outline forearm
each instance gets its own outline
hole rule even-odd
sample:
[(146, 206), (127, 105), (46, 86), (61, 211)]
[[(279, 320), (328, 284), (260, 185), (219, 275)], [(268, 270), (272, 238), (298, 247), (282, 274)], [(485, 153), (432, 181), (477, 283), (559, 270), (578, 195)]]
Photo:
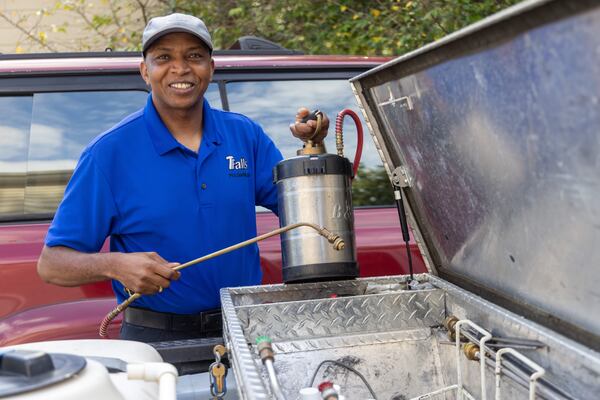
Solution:
[(113, 252), (109, 253), (85, 253), (61, 246), (51, 247), (45, 246), (38, 262), (38, 273), (43, 280), (49, 283), (64, 286), (75, 286), (112, 279), (117, 280), (130, 289), (143, 294), (151, 294), (168, 287), (171, 279), (179, 279), (180, 273), (172, 269), (179, 263), (169, 263), (154, 252), (126, 253)]
[(38, 262), (38, 273), (42, 279), (46, 282), (62, 286), (76, 286), (84, 284), (102, 281), (115, 278), (115, 267), (119, 260), (121, 253), (84, 253), (63, 246), (49, 247), (45, 246)]

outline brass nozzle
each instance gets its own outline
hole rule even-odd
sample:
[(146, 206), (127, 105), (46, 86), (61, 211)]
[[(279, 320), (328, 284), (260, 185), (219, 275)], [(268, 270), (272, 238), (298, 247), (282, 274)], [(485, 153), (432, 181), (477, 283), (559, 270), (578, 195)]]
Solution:
[(458, 321), (459, 321), (457, 317), (453, 316), (450, 316), (446, 318), (443, 323), (444, 327), (450, 332), (452, 333), (455, 332), (455, 326)]
[(311, 139), (304, 144), (302, 149), (297, 150), (297, 155), (317, 155), (324, 154), (326, 153), (326, 149), (324, 143), (320, 142), (313, 142)]
[(338, 251), (343, 250), (345, 247), (345, 243), (343, 239), (338, 235), (331, 232), (325, 228), (321, 228), (319, 232), (322, 236), (323, 236), (332, 244), (334, 249)]
[(473, 343), (468, 343), (464, 345), (463, 346), (463, 351), (467, 359), (476, 361), (479, 360), (479, 353), (480, 351), (479, 346)]
[(345, 247), (345, 243), (343, 239), (342, 239), (338, 236), (335, 240), (333, 244), (334, 249), (339, 251), (344, 249)]
[(453, 316), (449, 316), (444, 320), (443, 324), (446, 329), (447, 329), (450, 340), (455, 341), (456, 339), (456, 333), (455, 328), (456, 324), (459, 320), (457, 317)]

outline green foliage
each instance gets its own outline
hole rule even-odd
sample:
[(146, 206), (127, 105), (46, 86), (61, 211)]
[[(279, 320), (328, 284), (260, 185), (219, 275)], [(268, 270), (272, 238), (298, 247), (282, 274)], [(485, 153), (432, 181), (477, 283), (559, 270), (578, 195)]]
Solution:
[[(190, 13), (203, 18), (212, 34), (215, 48), (228, 48), (237, 38), (247, 35), (261, 36), (291, 49), (301, 50), (308, 54), (343, 54), (395, 56), (413, 50), (518, 2), (518, 0), (269, 0), (206, 0), (202, 1), (186, 0), (98, 0), (100, 7), (84, 0), (57, 0), (53, 8), (41, 10), (45, 16), (57, 11), (71, 13), (74, 21), (82, 22), (91, 34), (76, 43), (79, 48), (70, 50), (102, 50), (107, 47), (117, 50), (139, 50), (142, 29), (151, 17), (176, 12)], [(29, 39), (52, 51), (59, 47), (58, 39), (53, 43), (53, 33), (30, 34)], [(10, 22), (22, 24), (21, 29), (29, 33), (31, 29), (22, 20)], [(9, 18), (0, 13), (0, 18)]]
[(262, 36), (288, 48), (301, 50), (308, 54), (399, 55), (413, 50), (518, 2), (517, 0), (368, 0), (311, 1), (303, 0), (283, 0), (277, 1), (255, 0), (221, 0), (200, 2), (186, 1), (175, 1), (172, 10), (191, 13), (202, 17), (212, 29), (215, 45), (225, 49), (239, 37), (245, 35)]
[(353, 206), (384, 205), (394, 205), (393, 190), (388, 176), (383, 166), (367, 169), (361, 164), (352, 185)]
[[(242, 36), (251, 35), (263, 37), (290, 49), (301, 50), (308, 54), (344, 54), (396, 56), (418, 48), (518, 2), (519, 0), (277, 0), (205, 0), (200, 2), (192, 0), (99, 0), (103, 7), (94, 7), (87, 0), (58, 0), (52, 9), (44, 9), (37, 12), (38, 20), (57, 11), (71, 13), (74, 20), (79, 20), (92, 33), (73, 50), (103, 50), (107, 47), (117, 50), (140, 50), (141, 34), (150, 17), (176, 12), (188, 13), (201, 17), (209, 28), (216, 48), (227, 48)], [(355, 206), (393, 204), (393, 194), (388, 177), (383, 167), (367, 169), (362, 166), (353, 184), (353, 197)], [(27, 34), (30, 41), (50, 51), (56, 51), (57, 43), (51, 41), (53, 33), (48, 33), (27, 27), (25, 16), (13, 21), (0, 11), (0, 17)], [(55, 33), (65, 33), (69, 31), (68, 22), (55, 28)]]

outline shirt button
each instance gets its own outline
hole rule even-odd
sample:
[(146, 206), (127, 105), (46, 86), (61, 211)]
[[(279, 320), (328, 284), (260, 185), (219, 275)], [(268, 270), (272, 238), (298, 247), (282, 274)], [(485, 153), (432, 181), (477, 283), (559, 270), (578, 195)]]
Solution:
[(206, 189), (207, 187), (206, 183), (202, 183), (201, 186), (202, 189)]

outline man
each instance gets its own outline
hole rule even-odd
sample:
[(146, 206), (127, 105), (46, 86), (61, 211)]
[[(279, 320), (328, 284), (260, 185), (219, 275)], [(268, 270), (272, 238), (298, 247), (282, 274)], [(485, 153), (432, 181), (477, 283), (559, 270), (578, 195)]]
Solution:
[[(201, 19), (189, 15), (174, 14), (152, 19), (143, 32), (143, 57), (139, 71), (151, 90), (146, 107), (131, 115), (97, 138), (84, 150), (49, 230), (38, 265), (38, 272), (45, 281), (64, 286), (73, 286), (110, 279), (119, 303), (128, 297), (126, 289), (144, 294), (125, 313), (121, 337), (147, 342), (219, 335), (221, 318), (218, 312), (220, 287), (260, 284), (261, 274), (257, 245), (249, 246), (178, 272), (171, 270), (174, 266), (256, 236), (255, 204), (277, 211), (276, 187), (272, 182), (272, 167), (283, 158), (261, 127), (242, 115), (212, 109), (203, 97), (214, 72), (213, 48), (210, 35)], [(300, 138), (310, 136), (315, 128), (314, 121), (292, 125), (292, 132)], [(111, 253), (97, 253), (109, 235)], [(319, 137), (326, 134), (328, 123), (326, 119)], [(297, 121), (309, 111), (302, 109), (296, 117)]]

